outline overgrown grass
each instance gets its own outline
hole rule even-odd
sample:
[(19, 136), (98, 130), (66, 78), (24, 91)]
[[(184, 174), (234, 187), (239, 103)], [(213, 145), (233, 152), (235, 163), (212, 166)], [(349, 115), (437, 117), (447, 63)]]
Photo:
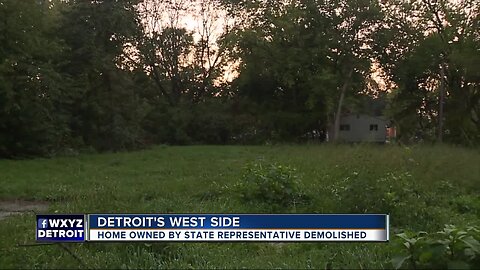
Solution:
[[(248, 164), (282, 164), (294, 168), (299, 182), (298, 188), (310, 199), (305, 203), (285, 207), (284, 213), (359, 213), (390, 212), (392, 235), (405, 230), (439, 231), (447, 224), (462, 226), (479, 224), (480, 204), (478, 197), (480, 193), (480, 150), (451, 147), (415, 146), (411, 147), (359, 145), (359, 146), (303, 145), (298, 146), (201, 146), (175, 147), (161, 146), (146, 151), (18, 161), (0, 160), (0, 200), (18, 199), (50, 201), (50, 213), (238, 213), (261, 212), (261, 207), (246, 203), (240, 197), (237, 189)], [(99, 244), (71, 244), (67, 246), (90, 268), (326, 268), (392, 268), (390, 261), (395, 252), (393, 243), (289, 243), (281, 244), (259, 243), (197, 243)], [(22, 247), (17, 245), (34, 243), (34, 217), (31, 213), (0, 220), (0, 268), (80, 268), (79, 263), (69, 254), (57, 246)]]

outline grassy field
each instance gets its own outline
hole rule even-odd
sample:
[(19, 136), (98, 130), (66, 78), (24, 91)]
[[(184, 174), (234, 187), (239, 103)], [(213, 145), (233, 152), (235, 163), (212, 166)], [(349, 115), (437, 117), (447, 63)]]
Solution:
[[(459, 226), (478, 225), (480, 221), (480, 151), (475, 149), (423, 146), (404, 147), (396, 146), (361, 146), (302, 145), (298, 146), (194, 146), (182, 147), (160, 146), (145, 151), (126, 153), (92, 154), (69, 157), (17, 161), (0, 159), (0, 201), (23, 199), (49, 202), (49, 213), (244, 213), (261, 212), (306, 213), (362, 213), (389, 212), (391, 216), (391, 238), (395, 239), (394, 234), (407, 230), (434, 232), (443, 228), (446, 223)], [(253, 243), (233, 243), (69, 244), (70, 250), (90, 268), (324, 268), (328, 265), (333, 268), (392, 268), (391, 259), (395, 254), (395, 240), (388, 243), (293, 243), (289, 244)], [(34, 215), (29, 213), (9, 217), (0, 221), (0, 268), (80, 268), (79, 262), (70, 254), (56, 245), (26, 247), (21, 245), (35, 243)], [(272, 208), (267, 204), (245, 202), (239, 195), (238, 188), (247, 164), (280, 164), (294, 167), (300, 183), (299, 188), (308, 200), (285, 208)]]

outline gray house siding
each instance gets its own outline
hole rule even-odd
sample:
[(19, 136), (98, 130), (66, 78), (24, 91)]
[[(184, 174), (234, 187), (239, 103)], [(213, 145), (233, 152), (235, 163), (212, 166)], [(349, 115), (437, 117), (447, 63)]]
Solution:
[(379, 117), (375, 117), (366, 115), (358, 114), (353, 114), (341, 117), (340, 124), (339, 139), (343, 141), (350, 142), (386, 142), (386, 129), (387, 121)]

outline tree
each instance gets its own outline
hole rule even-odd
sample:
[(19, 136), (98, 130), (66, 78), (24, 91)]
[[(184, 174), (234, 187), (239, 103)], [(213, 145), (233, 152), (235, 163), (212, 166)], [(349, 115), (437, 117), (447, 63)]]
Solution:
[[(427, 139), (433, 139), (436, 132), (436, 141), (441, 141), (443, 137), (449, 142), (473, 144), (478, 143), (480, 128), (478, 124), (478, 72), (470, 66), (473, 62), (478, 63), (479, 25), (480, 4), (469, 1), (420, 0), (404, 3), (393, 1), (385, 1), (384, 11), (389, 13), (389, 20), (380, 34), (381, 40), (380, 44), (387, 44), (384, 50), (376, 50), (380, 55), (379, 59), (389, 76), (398, 86), (391, 108), (394, 117), (401, 127), (400, 132), (411, 137), (416, 133), (414, 129), (420, 129), (423, 134), (428, 134)], [(395, 55), (394, 62), (388, 59), (389, 55)], [(463, 61), (468, 58), (468, 63)]]
[(322, 65), (325, 61), (321, 56), (326, 54), (321, 46), (316, 46), (323, 40), (318, 37), (323, 33), (316, 33), (308, 28), (307, 10), (297, 3), (263, 2), (257, 2), (253, 1), (244, 7), (249, 16), (232, 37), (235, 47), (231, 49), (240, 59), (239, 76), (234, 83), (237, 89), (236, 98), (243, 103), (241, 111), (249, 111), (254, 115), (255, 127), (251, 132), (260, 134), (269, 139), (288, 140), (297, 139), (304, 134), (325, 126), (326, 121), (319, 112), (325, 110), (326, 104), (320, 104), (326, 100), (319, 98), (325, 94), (322, 88), (325, 84), (318, 83), (316, 91), (312, 91), (311, 86), (315, 85), (314, 81), (328, 78), (328, 72), (322, 73)]
[(149, 109), (143, 98), (139, 95), (142, 85), (137, 85), (134, 70), (127, 69), (128, 65), (126, 47), (134, 42), (140, 30), (140, 26), (135, 7), (136, 1), (124, 0), (116, 1), (69, 1), (65, 11), (61, 35), (70, 49), (66, 62), (63, 67), (65, 79), (69, 80), (74, 97), (71, 111), (72, 115), (71, 126), (74, 133), (85, 144), (100, 150), (116, 150), (136, 148), (142, 146), (144, 137), (142, 123)]
[[(218, 125), (230, 122), (223, 119), (226, 114), (225, 107), (221, 104), (211, 106), (211, 112), (205, 112), (204, 104), (224, 103), (225, 99), (221, 96), (224, 88), (225, 69), (227, 62), (223, 36), (229, 29), (227, 17), (221, 16), (222, 11), (218, 1), (214, 0), (190, 1), (168, 1), (146, 0), (139, 5), (140, 17), (143, 23), (142, 33), (136, 45), (136, 57), (132, 61), (145, 72), (152, 82), (150, 103), (153, 108), (147, 118), (146, 127), (155, 142), (182, 144), (196, 142), (205, 142), (205, 138), (222, 138), (222, 142), (215, 139), (215, 143), (224, 143), (227, 136), (217, 136), (212, 129), (206, 130), (208, 125), (202, 130), (198, 123), (205, 123), (207, 119), (198, 119), (204, 116), (218, 114), (216, 120), (209, 117), (209, 121), (218, 121)], [(225, 131), (225, 127), (218, 128)]]
[[(239, 7), (250, 16), (240, 28), (237, 35), (236, 50), (242, 61), (238, 83), (240, 90), (238, 94), (247, 96), (254, 101), (261, 102), (265, 111), (272, 112), (274, 116), (286, 116), (285, 122), (299, 129), (293, 130), (282, 124), (287, 130), (292, 131), (295, 138), (311, 132), (325, 132), (328, 128), (332, 118), (335, 118), (334, 125), (337, 131), (344, 101), (346, 95), (353, 96), (366, 86), (366, 79), (370, 75), (372, 38), (371, 34), (378, 26), (381, 15), (378, 6), (369, 1), (285, 1), (281, 2), (243, 1), (228, 4)], [(298, 116), (288, 120), (285, 113)], [(275, 133), (279, 133), (278, 126), (273, 128)], [(346, 91), (353, 88), (358, 91)]]
[(58, 22), (59, 18), (57, 2), (35, 1), (15, 1), (3, 1), (0, 5), (0, 130), (0, 157), (12, 157), (42, 155), (47, 155), (67, 145), (70, 132), (68, 128), (68, 116), (64, 110), (68, 99), (67, 88), (60, 75), (59, 68), (65, 48), (64, 44), (55, 34), (58, 29)]
[(376, 2), (368, 1), (355, 1), (342, 0), (338, 1), (333, 1), (329, 7), (330, 15), (334, 20), (332, 32), (333, 35), (331, 49), (336, 71), (343, 78), (337, 105), (337, 109), (334, 116), (333, 141), (337, 141), (339, 132), (340, 122), (344, 98), (347, 90), (352, 82), (354, 75), (357, 75), (356, 82), (357, 92), (363, 89), (371, 70), (373, 55), (371, 48), (373, 47), (373, 40), (372, 35), (379, 27), (381, 23), (382, 15), (379, 7)]
[[(206, 0), (193, 2), (189, 1), (176, 1), (168, 2), (149, 0), (142, 3), (139, 7), (144, 25), (143, 39), (139, 45), (139, 65), (144, 66), (152, 78), (161, 94), (171, 106), (177, 106), (181, 101), (195, 103), (200, 102), (205, 98), (217, 95), (220, 91), (215, 82), (222, 78), (226, 62), (225, 49), (222, 45), (222, 35), (229, 29), (226, 19), (220, 16), (220, 7), (218, 1)], [(186, 30), (185, 21), (192, 21), (193, 18), (196, 23), (193, 29)]]

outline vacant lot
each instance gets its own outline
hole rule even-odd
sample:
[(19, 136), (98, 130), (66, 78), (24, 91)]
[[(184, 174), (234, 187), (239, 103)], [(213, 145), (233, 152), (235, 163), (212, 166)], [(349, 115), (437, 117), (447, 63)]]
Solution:
[[(446, 223), (458, 226), (478, 225), (480, 221), (480, 153), (478, 149), (418, 146), (410, 147), (388, 146), (331, 146), (304, 145), (300, 146), (201, 146), (178, 147), (162, 146), (141, 152), (86, 155), (71, 157), (17, 161), (0, 160), (0, 203), (9, 204), (17, 200), (48, 204), (48, 213), (235, 213), (264, 212), (304, 213), (391, 213), (391, 239), (397, 239), (396, 234), (406, 230), (433, 232), (440, 231)], [(327, 266), (335, 268), (392, 268), (390, 260), (397, 254), (396, 240), (386, 243), (315, 243), (299, 244), (238, 243), (70, 244), (66, 246), (77, 258), (58, 245), (24, 246), (34, 243), (34, 216), (31, 212), (20, 215), (10, 215), (0, 220), (0, 268), (79, 268), (83, 264), (92, 268), (322, 268)], [(292, 166), (299, 181), (298, 188), (303, 198), (296, 203), (285, 206), (262, 203), (261, 199), (249, 202), (242, 199), (239, 191), (249, 187), (242, 180), (248, 166), (254, 164), (277, 164)]]

